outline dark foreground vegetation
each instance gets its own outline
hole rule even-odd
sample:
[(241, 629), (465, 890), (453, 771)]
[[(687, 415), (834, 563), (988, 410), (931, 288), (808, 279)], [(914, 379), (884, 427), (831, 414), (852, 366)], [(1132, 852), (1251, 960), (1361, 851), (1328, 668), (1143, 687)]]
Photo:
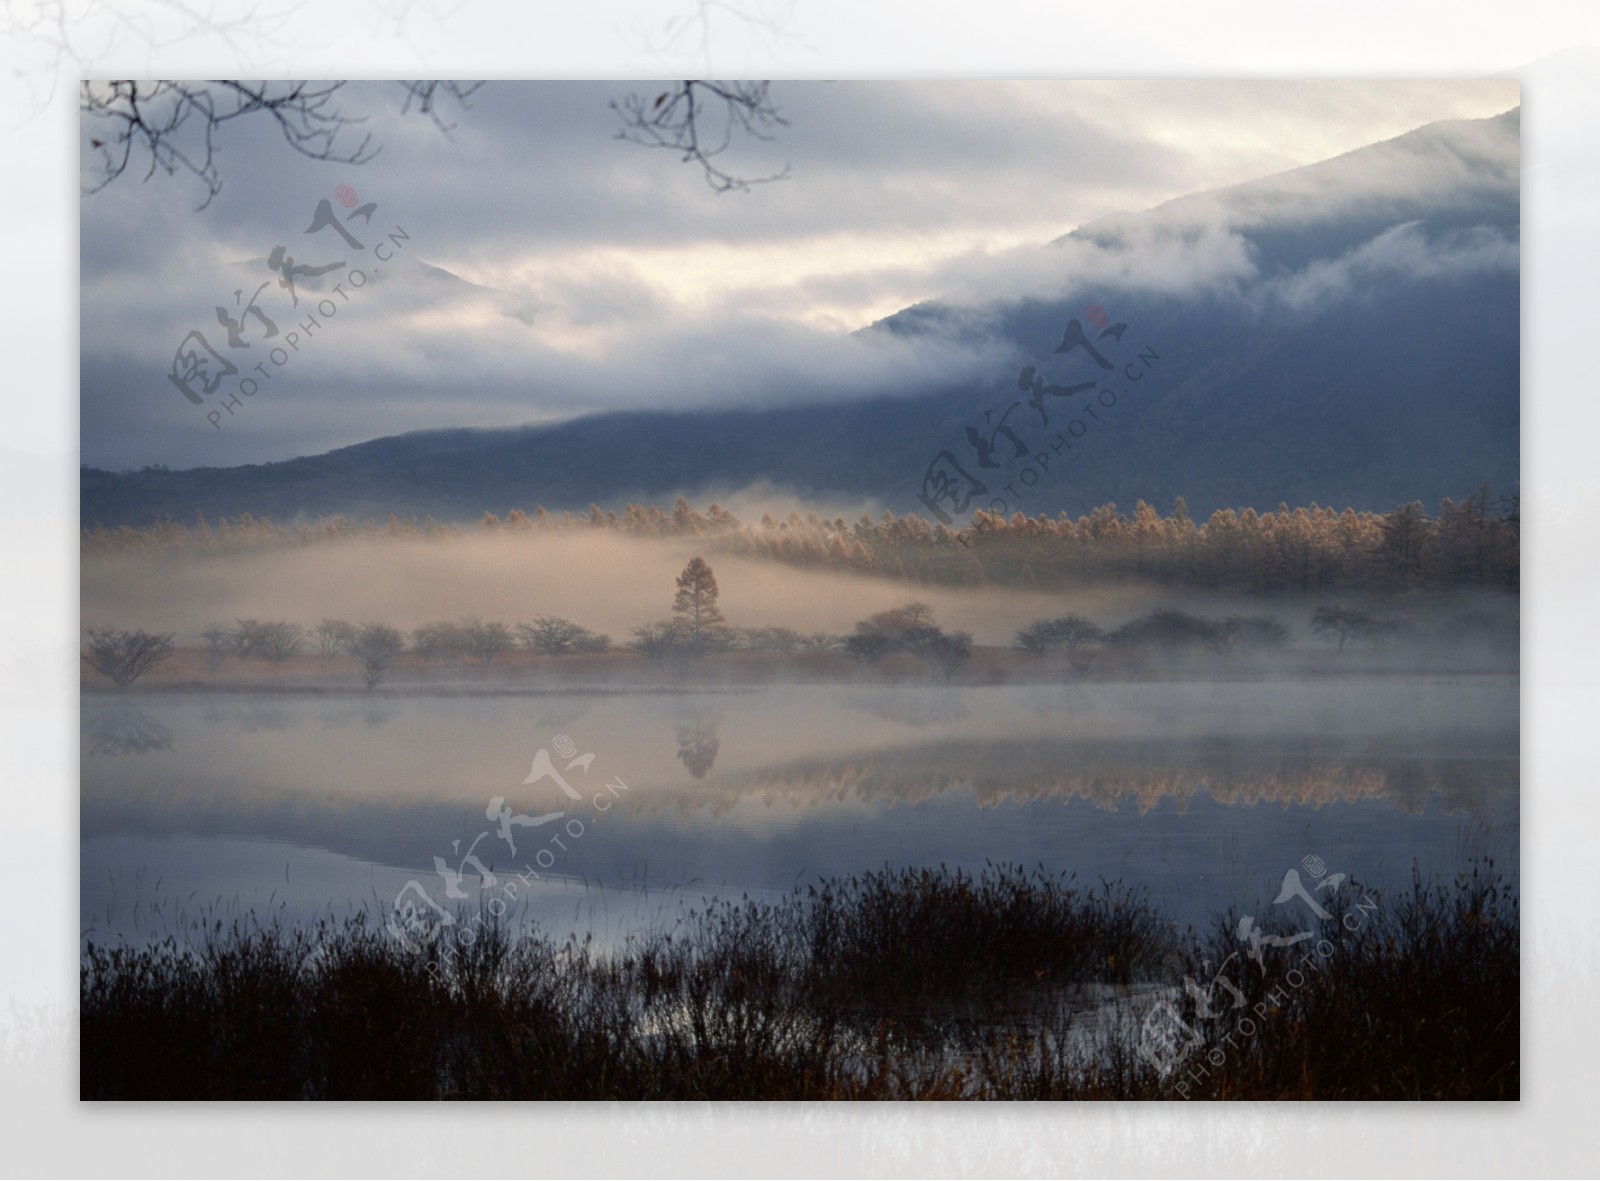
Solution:
[[(1180, 934), (1138, 895), (1110, 885), (1086, 891), (1069, 878), (992, 865), (976, 876), (946, 869), (883, 871), (800, 891), (780, 903), (714, 903), (609, 955), (484, 923), (472, 941), (412, 950), (367, 918), (303, 927), (221, 925), (148, 949), (88, 947), (82, 968), (81, 1091), (83, 1098), (955, 1099), (1214, 1099), (1517, 1098), (1519, 1086), (1518, 904), (1491, 866), (1446, 885), (1419, 882), (1393, 898), (1346, 884), (1312, 925), (1319, 941), (1267, 951), (1263, 970), (1242, 956), (1236, 915), (1222, 916), (1213, 935)], [(1159, 1007), (1194, 1037), (1175, 1061), (1151, 1053), (1148, 1029)]]

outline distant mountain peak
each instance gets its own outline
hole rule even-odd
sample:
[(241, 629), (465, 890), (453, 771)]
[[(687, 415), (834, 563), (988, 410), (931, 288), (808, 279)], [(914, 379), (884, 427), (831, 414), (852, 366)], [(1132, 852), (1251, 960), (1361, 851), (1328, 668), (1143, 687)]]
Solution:
[[(1023, 409), (1017, 368), (999, 367), (986, 383), (948, 381), (911, 395), (756, 408), (596, 414), (549, 426), (415, 432), (282, 463), (183, 472), (81, 473), (83, 523), (143, 524), (155, 517), (389, 515), (466, 519), (509, 509), (611, 507), (764, 486), (921, 512), (920, 483), (938, 455), (957, 457), (1026, 514), (1184, 497), (1197, 516), (1217, 508), (1312, 503), (1382, 510), (1402, 502), (1463, 496), (1484, 481), (1510, 488), (1520, 477), (1519, 107), (1489, 119), (1438, 122), (1328, 160), (1090, 223), (1050, 244), (1064, 251), (1058, 295), (997, 299), (981, 308), (928, 300), (880, 321), (871, 329), (910, 338), (983, 333), (1064, 383), (1085, 380), (1052, 352), (1064, 326), (1092, 303), (1110, 308), (1161, 361), (1136, 387), (1117, 370), (1087, 372), (1114, 395), (1089, 434), (1063, 434), (1088, 413), (1068, 399)], [(452, 285), (510, 316), (538, 309), (417, 259), (431, 283)], [(1018, 445), (973, 453), (968, 441), (1009, 413)], [(1222, 270), (1205, 271), (1210, 244), (1227, 246)], [(1259, 315), (1269, 298), (1292, 315)]]

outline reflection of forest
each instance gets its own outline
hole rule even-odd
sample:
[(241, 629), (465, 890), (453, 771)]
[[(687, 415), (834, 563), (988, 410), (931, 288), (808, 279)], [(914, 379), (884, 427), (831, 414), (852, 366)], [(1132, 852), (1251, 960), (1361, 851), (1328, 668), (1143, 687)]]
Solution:
[[(1167, 741), (976, 738), (900, 745), (751, 764), (723, 758), (716, 717), (690, 716), (651, 738), (662, 742), (658, 756), (625, 777), (630, 787), (606, 810), (608, 831), (632, 821), (634, 849), (643, 848), (663, 832), (708, 834), (703, 825), (724, 826), (725, 839), (736, 843), (768, 815), (781, 822), (805, 818), (852, 823), (870, 841), (897, 828), (893, 808), (935, 803), (946, 821), (1009, 805), (1038, 809), (1080, 797), (1102, 811), (1127, 815), (1137, 826), (1146, 813), (1216, 815), (1211, 805), (1322, 809), (1363, 803), (1394, 815), (1459, 817), (1513, 840), (1519, 775), (1514, 738), (1454, 736), (1410, 743), (1387, 738), (1364, 742), (1323, 737), (1231, 738)], [(81, 832), (85, 837), (109, 835), (240, 834), (331, 850), (383, 865), (425, 867), (454, 840), (485, 830), (483, 800), (503, 789), (485, 783), (482, 794), (330, 795), (323, 781), (291, 785), (279, 777), (235, 777), (223, 788), (217, 775), (105, 776), (97, 759), (87, 764), (81, 798)], [(595, 819), (587, 797), (573, 805), (574, 818)]]
[(1191, 797), (1203, 792), (1218, 803), (1240, 805), (1321, 806), (1365, 800), (1382, 800), (1411, 813), (1419, 813), (1434, 799), (1448, 811), (1484, 819), (1490, 804), (1519, 788), (1517, 759), (1499, 747), (1486, 748), (1475, 757), (1457, 747), (1447, 754), (1375, 752), (1326, 754), (1326, 742), (1264, 748), (1258, 743), (1223, 741), (1176, 746), (1155, 744), (971, 740), (892, 749), (837, 758), (806, 759), (726, 777), (698, 789), (688, 786), (661, 793), (634, 792), (628, 811), (725, 814), (746, 799), (801, 809), (849, 802), (876, 805), (913, 804), (955, 791), (970, 792), (979, 806), (1080, 797), (1111, 811), (1129, 803), (1143, 813), (1170, 799), (1184, 812)]

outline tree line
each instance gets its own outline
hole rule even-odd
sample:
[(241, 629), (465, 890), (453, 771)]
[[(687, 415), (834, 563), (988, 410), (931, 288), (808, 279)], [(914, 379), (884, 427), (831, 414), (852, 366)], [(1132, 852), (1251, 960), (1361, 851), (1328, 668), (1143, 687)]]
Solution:
[(1127, 515), (1110, 503), (1078, 517), (975, 514), (972, 527), (960, 534), (916, 515), (864, 514), (853, 523), (805, 511), (747, 522), (715, 503), (703, 515), (680, 497), (671, 509), (629, 503), (621, 514), (592, 505), (586, 514), (512, 511), (503, 518), (488, 512), (474, 526), (391, 516), (384, 524), (338, 517), (284, 526), (248, 515), (185, 526), (164, 518), (145, 528), (96, 526), (81, 532), (84, 554), (124, 552), (207, 554), (270, 546), (308, 546), (349, 541), (447, 539), (475, 536), (529, 537), (594, 529), (640, 537), (693, 537), (710, 549), (804, 567), (852, 571), (917, 584), (942, 586), (987, 585), (1040, 589), (1141, 581), (1182, 588), (1292, 595), (1461, 588), (1520, 588), (1520, 517), (1517, 497), (1499, 497), (1485, 484), (1459, 502), (1447, 498), (1432, 516), (1417, 502), (1383, 513), (1313, 505), (1269, 511), (1221, 509), (1197, 525), (1181, 497), (1165, 518), (1143, 500)]
[[(1165, 607), (1128, 621), (1109, 632), (1079, 613), (1037, 619), (1016, 632), (1013, 647), (1039, 658), (1060, 650), (1067, 653), (1081, 672), (1088, 664), (1079, 654), (1093, 646), (1156, 649), (1171, 652), (1204, 647), (1218, 653), (1285, 648), (1291, 637), (1291, 630), (1282, 620), (1270, 615), (1231, 615), (1217, 620)], [(1380, 618), (1361, 608), (1328, 602), (1315, 608), (1308, 624), (1311, 634), (1336, 644), (1340, 652), (1352, 641), (1382, 642), (1400, 635), (1406, 629), (1399, 620)]]
[[(894, 655), (910, 656), (947, 682), (972, 658), (973, 634), (942, 629), (928, 603), (911, 601), (860, 620), (849, 635), (803, 634), (785, 627), (738, 628), (728, 624), (719, 605), (720, 591), (711, 566), (696, 555), (678, 576), (670, 616), (634, 629), (626, 649), (681, 672), (712, 653), (739, 650), (778, 653), (837, 653), (864, 665), (878, 665)], [(1086, 671), (1089, 662), (1081, 651), (1093, 645), (1173, 651), (1202, 646), (1217, 652), (1283, 647), (1291, 636), (1287, 626), (1271, 615), (1232, 616), (1216, 621), (1173, 609), (1159, 609), (1108, 632), (1078, 613), (1038, 619), (1016, 632), (1013, 648), (1041, 657), (1065, 649), (1075, 670)], [(370, 690), (383, 681), (408, 645), (408, 636), (390, 625), (323, 618), (310, 630), (292, 621), (250, 619), (208, 626), (201, 632), (209, 671), (216, 674), (228, 659), (283, 662), (304, 652), (330, 659), (347, 653), (361, 662), (363, 681)], [(514, 626), (473, 618), (423, 624), (409, 634), (409, 649), (423, 661), (489, 663), (518, 647), (550, 658), (612, 652), (612, 639), (564, 618), (544, 615)], [(84, 660), (120, 688), (126, 688), (172, 655), (175, 635), (90, 627)], [(1350, 640), (1378, 640), (1397, 633), (1399, 625), (1345, 604), (1322, 604), (1312, 615), (1311, 632), (1336, 642), (1341, 652)]]
[[(927, 604), (911, 603), (860, 622), (852, 635), (804, 634), (785, 627), (735, 627), (728, 624), (719, 604), (720, 592), (713, 569), (698, 555), (679, 574), (669, 617), (634, 629), (627, 649), (680, 672), (712, 653), (743, 649), (781, 654), (838, 652), (872, 665), (895, 653), (910, 653), (948, 680), (971, 656), (972, 636), (966, 632), (947, 633), (935, 624)], [(389, 625), (324, 618), (311, 629), (291, 621), (248, 619), (209, 625), (201, 632), (209, 671), (215, 673), (230, 659), (281, 662), (312, 651), (328, 660), (346, 653), (360, 660), (368, 689), (381, 682), (409, 643), (404, 633)], [(424, 661), (474, 661), (486, 665), (517, 647), (547, 656), (602, 654), (613, 650), (611, 638), (561, 617), (539, 616), (529, 623), (507, 624), (475, 618), (423, 624), (410, 633), (409, 649)], [(84, 658), (90, 666), (124, 689), (172, 655), (175, 636), (170, 634), (90, 628)]]

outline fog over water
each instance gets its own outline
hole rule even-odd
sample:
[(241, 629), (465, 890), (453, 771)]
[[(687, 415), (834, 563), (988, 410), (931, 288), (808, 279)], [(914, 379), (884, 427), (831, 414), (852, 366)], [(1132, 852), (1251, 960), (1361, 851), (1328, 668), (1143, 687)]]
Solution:
[[(1481, 856), (1517, 874), (1520, 789), (1515, 595), (1426, 595), (1360, 602), (1401, 628), (1343, 651), (1308, 630), (1315, 599), (1212, 594), (1132, 582), (1050, 592), (1006, 586), (939, 586), (736, 555), (718, 536), (642, 537), (585, 527), (416, 537), (347, 538), (305, 545), (235, 540), (195, 552), (84, 548), (81, 623), (174, 632), (181, 651), (127, 694), (85, 682), (81, 725), (81, 920), (85, 939), (157, 939), (201, 920), (274, 914), (297, 922), (369, 908), (383, 915), (409, 887), (445, 905), (475, 906), (517, 882), (511, 914), (550, 929), (614, 941), (712, 895), (761, 897), (881, 867), (1019, 862), (1140, 887), (1174, 920), (1205, 924), (1216, 912), (1270, 905), (1286, 871), (1310, 856), (1378, 890), (1408, 885), (1413, 871), (1451, 876)], [(567, 618), (625, 644), (634, 628), (669, 616), (677, 575), (696, 554), (712, 563), (727, 624), (846, 635), (863, 618), (918, 598), (944, 629), (971, 631), (979, 650), (948, 684), (907, 655), (862, 665), (838, 655), (731, 652), (676, 671), (623, 651), (589, 659), (509, 653), (488, 664), (404, 658), (375, 692), (364, 692), (353, 657), (237, 661), (209, 670), (198, 647), (204, 627), (246, 619), (378, 621), (410, 631), (432, 620)], [(1207, 616), (1274, 616), (1288, 629), (1283, 648), (1170, 653), (1101, 649), (1036, 659), (1010, 649), (1016, 631), (1035, 619), (1077, 612), (1108, 629), (1163, 606)], [(529, 771), (569, 741), (581, 764), (560, 757), (576, 799)], [(760, 503), (738, 503), (745, 520), (759, 518)]]
[[(205, 912), (281, 911), (296, 918), (390, 903), (411, 879), (445, 898), (435, 859), (464, 874), (469, 895), (488, 882), (462, 859), (470, 848), (499, 882), (523, 870), (517, 913), (553, 927), (613, 937), (707, 894), (765, 894), (886, 865), (980, 865), (1015, 860), (1143, 886), (1174, 917), (1199, 923), (1218, 910), (1269, 903), (1285, 871), (1310, 854), (1373, 886), (1403, 886), (1414, 868), (1449, 875), (1477, 855), (1516, 873), (1518, 838), (1517, 682), (1504, 676), (1418, 676), (1321, 680), (960, 687), (806, 685), (713, 690), (447, 695), (148, 694), (134, 702), (90, 694), (83, 709), (82, 923), (96, 937), (148, 938)], [(583, 798), (568, 801), (550, 780), (524, 786), (537, 753), (564, 735), (594, 760), (568, 776)], [(513, 858), (485, 809), (496, 795), (517, 815), (562, 814), (559, 822), (511, 830), (520, 852)]]
[[(791, 627), (799, 631), (848, 632), (856, 620), (914, 597), (930, 603), (944, 626), (972, 631), (980, 643), (1009, 644), (1013, 630), (1042, 614), (1059, 613), (1063, 595), (930, 587), (718, 554), (711, 539), (622, 537), (585, 530), (570, 534), (467, 536), (440, 540), (351, 542), (302, 548), (276, 547), (175, 561), (165, 555), (86, 554), (82, 571), (82, 618), (85, 625), (138, 626), (177, 633), (181, 643), (196, 644), (206, 623), (239, 617), (295, 620), (310, 624), (325, 616), (386, 622), (408, 630), (432, 620), (473, 616), (510, 623), (543, 614), (564, 616), (621, 641), (633, 628), (668, 615), (675, 579), (690, 558), (702, 552), (715, 568), (722, 610), (732, 625)], [(1072, 608), (1083, 612), (1135, 615), (1162, 597), (1149, 587), (1128, 587), (1075, 593)]]
[[(81, 625), (137, 627), (175, 633), (179, 645), (199, 645), (204, 627), (241, 618), (284, 619), (310, 626), (323, 617), (388, 623), (408, 631), (430, 621), (470, 616), (512, 624), (541, 615), (563, 616), (624, 643), (633, 628), (668, 616), (676, 578), (690, 558), (702, 554), (715, 570), (722, 612), (731, 626), (786, 626), (800, 632), (846, 633), (864, 617), (916, 598), (929, 605), (941, 627), (972, 632), (976, 644), (1009, 647), (1017, 629), (1038, 618), (1075, 611), (1108, 629), (1158, 608), (1175, 607), (1217, 618), (1233, 614), (1274, 616), (1290, 628), (1290, 647), (1326, 647), (1306, 627), (1316, 600), (1186, 590), (1138, 581), (1077, 586), (1051, 591), (1016, 587), (935, 585), (750, 557), (726, 550), (737, 541), (713, 536), (641, 537), (579, 526), (571, 531), (469, 533), (440, 538), (354, 539), (322, 544), (241, 546), (210, 553), (84, 551), (81, 568)], [(1371, 604), (1376, 613), (1411, 625), (1389, 646), (1406, 650), (1393, 667), (1479, 668), (1485, 656), (1506, 672), (1516, 668), (1518, 601), (1512, 594), (1488, 593), (1387, 598)], [(746, 518), (759, 517), (762, 503), (781, 510), (793, 502), (756, 501), (739, 505)], [(1349, 591), (1331, 598), (1359, 605), (1367, 596)]]

